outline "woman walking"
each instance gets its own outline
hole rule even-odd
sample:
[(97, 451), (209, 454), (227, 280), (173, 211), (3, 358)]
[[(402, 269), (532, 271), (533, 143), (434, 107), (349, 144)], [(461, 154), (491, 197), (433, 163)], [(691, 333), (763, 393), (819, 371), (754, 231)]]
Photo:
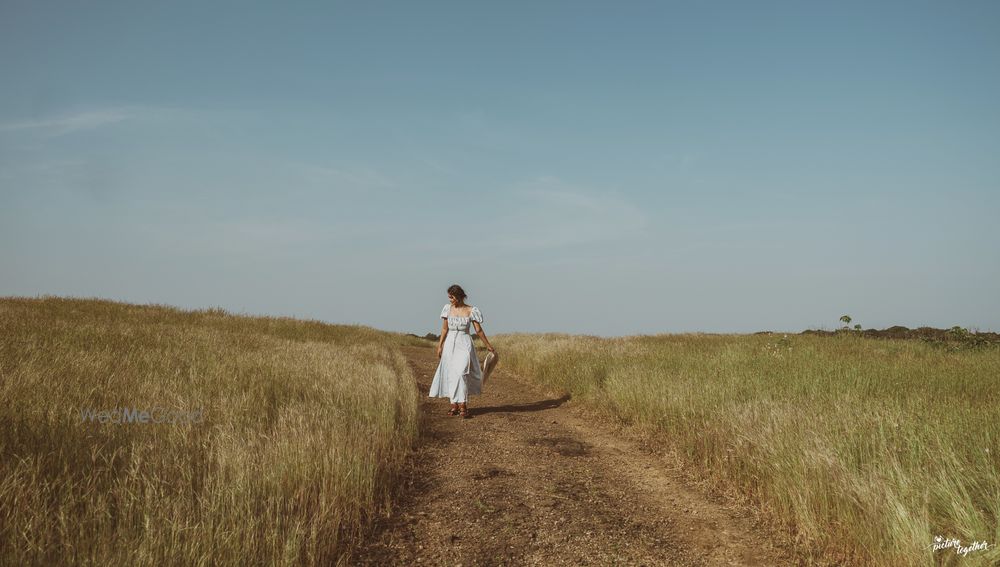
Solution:
[(430, 388), (429, 397), (450, 397), (451, 407), (447, 415), (461, 415), (464, 419), (470, 416), (467, 405), (468, 395), (481, 395), (483, 375), (469, 330), (470, 323), (475, 327), (476, 333), (485, 343), (489, 352), (496, 352), (488, 340), (481, 326), (483, 317), (478, 307), (465, 304), (466, 292), (456, 283), (447, 289), (449, 302), (442, 309), (440, 315), (443, 319), (441, 335), (437, 349), (439, 363)]

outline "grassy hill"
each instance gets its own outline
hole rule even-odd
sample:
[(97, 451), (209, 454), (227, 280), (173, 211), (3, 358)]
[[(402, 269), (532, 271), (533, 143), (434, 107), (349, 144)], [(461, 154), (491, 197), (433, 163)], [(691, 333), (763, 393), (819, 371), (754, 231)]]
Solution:
[[(393, 480), (417, 434), (419, 392), (399, 345), (430, 345), (419, 337), (297, 319), (230, 315), (221, 310), (186, 311), (165, 306), (47, 297), (0, 299), (0, 564), (90, 563), (327, 565), (348, 562), (354, 544), (366, 538), (374, 516), (391, 510)], [(505, 369), (565, 394), (677, 457), (695, 479), (759, 511), (759, 519), (774, 523), (818, 557), (875, 565), (931, 565), (944, 557), (929, 550), (935, 537), (989, 542), (992, 549), (961, 558), (964, 565), (986, 565), (1000, 560), (1000, 347), (987, 341), (872, 338), (860, 333), (788, 335), (668, 335), (601, 338), (560, 334), (513, 334), (494, 337)]]
[(1000, 560), (1000, 349), (995, 343), (956, 350), (950, 343), (868, 338), (857, 332), (831, 337), (804, 335), (657, 335), (607, 339), (559, 334), (518, 334), (495, 338), (505, 368), (584, 402), (605, 417), (643, 433), (650, 443), (675, 453), (696, 477), (720, 492), (754, 506), (819, 557), (839, 556), (853, 564), (902, 565), (934, 565), (933, 538), (959, 538), (964, 545), (986, 540), (992, 549), (962, 558), (965, 565), (991, 565)]
[(329, 564), (345, 559), (353, 543), (364, 535), (372, 516), (390, 505), (390, 482), (417, 432), (418, 391), (398, 344), (423, 341), (360, 326), (343, 326), (285, 318), (234, 316), (221, 310), (187, 311), (165, 306), (137, 305), (101, 300), (46, 298), (0, 298), (0, 421), (0, 549), (11, 564)]

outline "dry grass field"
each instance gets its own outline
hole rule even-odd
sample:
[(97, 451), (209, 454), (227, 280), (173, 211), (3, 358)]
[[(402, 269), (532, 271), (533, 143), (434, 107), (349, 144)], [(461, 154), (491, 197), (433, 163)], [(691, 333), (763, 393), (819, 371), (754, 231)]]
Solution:
[(418, 340), (358, 326), (341, 326), (284, 318), (232, 316), (220, 310), (190, 311), (155, 305), (140, 306), (108, 301), (46, 297), (0, 299), (0, 517), (0, 561), (6, 564), (177, 565), (335, 565), (367, 531), (372, 516), (391, 504), (390, 483), (417, 433), (417, 396), (413, 378), (397, 345)]
[[(799, 335), (658, 335), (608, 339), (558, 334), (517, 334), (494, 339), (505, 367), (540, 384), (569, 393), (609, 418), (644, 431), (650, 440), (671, 448), (700, 478), (771, 517), (797, 538), (800, 547), (819, 557), (841, 557), (850, 564), (881, 565), (1000, 565), (1000, 350), (995, 346), (954, 350), (919, 341), (871, 339), (847, 333), (834, 337)], [(951, 550), (935, 552), (930, 548), (936, 537), (959, 539), (964, 546), (980, 540), (992, 547), (962, 556)]]
[[(46, 297), (0, 299), (0, 564), (333, 565), (405, 556), (429, 559), (431, 546), (447, 558), (453, 545), (420, 538), (431, 529), (451, 529), (449, 542), (470, 525), (468, 516), (451, 520), (448, 504), (424, 497), (470, 481), (498, 507), (461, 538), (473, 558), (489, 551), (499, 556), (560, 558), (556, 549), (496, 540), (502, 526), (523, 518), (511, 537), (592, 534), (591, 520), (602, 510), (615, 526), (635, 520), (616, 495), (626, 471), (652, 463), (599, 440), (597, 429), (566, 429), (574, 412), (519, 389), (517, 379), (571, 397), (572, 402), (671, 455), (704, 487), (755, 513), (770, 529), (794, 539), (802, 557), (853, 565), (990, 565), (1000, 563), (1000, 352), (994, 343), (959, 349), (916, 340), (880, 339), (849, 333), (834, 335), (655, 335), (607, 339), (559, 334), (508, 334), (493, 338), (502, 358), (500, 373), (471, 422), (440, 420), (446, 401), (421, 400), (420, 380), (428, 381), (436, 363), (429, 340), (371, 329), (286, 318), (237, 316), (218, 310), (186, 311), (161, 305), (134, 305), (103, 300)], [(445, 484), (410, 497), (410, 508), (391, 514), (421, 429), (421, 412), (433, 412), (436, 436), (421, 454), (438, 456), (420, 467)], [(682, 536), (699, 524), (664, 503), (650, 502), (643, 523), (652, 532), (643, 552), (652, 557), (684, 551), (654, 542)], [(531, 528), (547, 519), (546, 497), (510, 495), (573, 486), (588, 474), (585, 490), (551, 494), (552, 506), (581, 506), (568, 528)], [(540, 458), (535, 437), (546, 431), (592, 449)], [(992, 546), (966, 555), (930, 549), (936, 537)], [(374, 534), (375, 518), (391, 518), (396, 524), (367, 555), (353, 555)], [(456, 469), (447, 446), (476, 448), (478, 457)], [(481, 467), (511, 474), (511, 487), (483, 484)], [(706, 504), (676, 482), (678, 501)], [(710, 546), (718, 534), (691, 532)], [(742, 547), (753, 551), (754, 538), (744, 533)], [(661, 478), (653, 467), (642, 478)]]

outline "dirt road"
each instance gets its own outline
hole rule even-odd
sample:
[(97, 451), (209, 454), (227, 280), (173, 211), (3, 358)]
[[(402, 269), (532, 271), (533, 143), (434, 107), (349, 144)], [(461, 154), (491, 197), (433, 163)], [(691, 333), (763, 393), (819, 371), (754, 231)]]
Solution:
[(369, 545), (360, 551), (352, 562), (364, 565), (763, 565), (793, 565), (800, 562), (752, 526), (747, 516), (689, 485), (664, 457), (648, 452), (607, 425), (601, 425), (565, 397), (551, 396), (525, 384), (500, 364), (483, 389), (483, 395), (470, 397), (471, 418), (447, 417), (448, 399), (426, 397), (438, 360), (432, 348), (406, 348), (406, 354), (417, 378), (422, 397), (423, 438), (411, 461), (398, 504), (390, 518), (383, 519)]

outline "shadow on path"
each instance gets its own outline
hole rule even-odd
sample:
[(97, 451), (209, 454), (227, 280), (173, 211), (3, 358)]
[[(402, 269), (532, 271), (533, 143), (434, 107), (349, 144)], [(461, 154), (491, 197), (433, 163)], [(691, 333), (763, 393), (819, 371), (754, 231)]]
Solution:
[(478, 407), (469, 407), (477, 415), (497, 413), (533, 412), (556, 408), (569, 400), (571, 396), (568, 393), (558, 398), (550, 399), (524, 404), (512, 404), (496, 406)]

